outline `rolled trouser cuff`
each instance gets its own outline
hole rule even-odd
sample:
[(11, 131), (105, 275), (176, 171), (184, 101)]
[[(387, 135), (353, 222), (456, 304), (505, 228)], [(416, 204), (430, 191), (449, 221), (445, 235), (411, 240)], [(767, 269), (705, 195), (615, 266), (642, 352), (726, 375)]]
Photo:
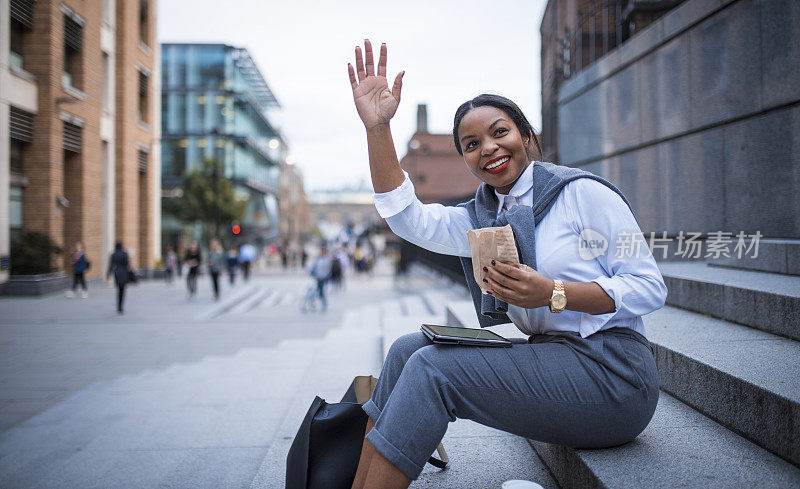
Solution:
[(416, 480), (419, 476), (423, 469), (423, 466), (418, 465), (410, 459), (400, 450), (390, 442), (389, 442), (374, 426), (366, 436), (366, 438), (375, 448), (383, 456), (408, 477), (412, 480)]
[(372, 419), (373, 423), (377, 423), (378, 418), (381, 414), (381, 410), (377, 406), (371, 398), (365, 402), (362, 406), (363, 411)]

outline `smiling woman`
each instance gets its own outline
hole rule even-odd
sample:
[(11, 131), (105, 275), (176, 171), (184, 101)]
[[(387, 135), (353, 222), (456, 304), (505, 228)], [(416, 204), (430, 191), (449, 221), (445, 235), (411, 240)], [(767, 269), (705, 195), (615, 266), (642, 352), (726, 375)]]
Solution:
[[(356, 108), (365, 127), (376, 208), (397, 235), (431, 251), (460, 256), (481, 327), (512, 322), (530, 338), (509, 348), (433, 345), (421, 332), (403, 336), (391, 346), (372, 398), (362, 406), (369, 417), (360, 460), (353, 487), (407, 487), (416, 477), (444, 434), (449, 422), (462, 417), (528, 438), (585, 449), (620, 445), (634, 439), (649, 423), (658, 400), (658, 377), (641, 316), (664, 306), (666, 287), (652, 255), (618, 256), (618, 239), (642, 234), (625, 198), (612, 184), (589, 172), (538, 161), (542, 151), (529, 121), (513, 102), (497, 95), (482, 95), (461, 105), (455, 115), (453, 133), (455, 145), (470, 171), (483, 181), (474, 199), (458, 206), (424, 205), (416, 198), (412, 182), (399, 165), (389, 125), (400, 101), (403, 73), (398, 73), (390, 90), (386, 78), (387, 48), (382, 44), (376, 69), (370, 41), (355, 49), (355, 67), (347, 65)], [(511, 225), (520, 258), (520, 267), (494, 261), (484, 269), (487, 295), (475, 282), (466, 232), (472, 229)], [(597, 253), (582, 253), (580, 243), (587, 235), (608, 244)]]

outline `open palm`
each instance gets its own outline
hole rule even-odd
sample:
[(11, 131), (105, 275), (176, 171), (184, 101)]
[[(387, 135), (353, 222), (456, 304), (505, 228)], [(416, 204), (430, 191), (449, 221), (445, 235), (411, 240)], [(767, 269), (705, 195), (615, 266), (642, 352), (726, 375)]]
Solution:
[(395, 79), (392, 90), (389, 90), (386, 77), (387, 49), (385, 44), (381, 44), (377, 73), (375, 71), (372, 48), (370, 41), (365, 39), (365, 60), (363, 59), (360, 46), (355, 47), (356, 67), (355, 72), (352, 65), (348, 63), (348, 71), (356, 107), (359, 116), (367, 129), (373, 128), (388, 123), (395, 113), (400, 100), (403, 72), (399, 73)]

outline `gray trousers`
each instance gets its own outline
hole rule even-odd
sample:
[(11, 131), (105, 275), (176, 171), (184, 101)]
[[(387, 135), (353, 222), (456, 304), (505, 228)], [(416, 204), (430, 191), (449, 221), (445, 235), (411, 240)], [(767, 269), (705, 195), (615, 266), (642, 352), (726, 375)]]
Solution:
[(600, 448), (621, 445), (633, 439), (644, 430), (654, 413), (658, 398), (658, 375), (649, 342), (640, 334), (627, 328), (613, 328), (582, 338), (576, 333), (531, 336), (528, 343), (516, 343), (510, 348), (461, 346), (432, 344), (421, 332), (403, 335), (391, 346), (372, 397), (362, 407), (376, 425), (366, 437), (379, 452), (411, 479), (416, 479), (445, 433), (449, 422), (464, 418), (517, 435), (541, 441), (579, 448)]

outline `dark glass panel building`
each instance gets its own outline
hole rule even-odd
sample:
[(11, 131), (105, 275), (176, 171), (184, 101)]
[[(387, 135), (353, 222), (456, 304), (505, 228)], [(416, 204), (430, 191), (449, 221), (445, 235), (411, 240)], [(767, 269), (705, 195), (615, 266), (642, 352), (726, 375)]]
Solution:
[[(279, 108), (278, 102), (246, 49), (220, 44), (162, 44), (162, 182), (165, 198), (180, 198), (175, 190), (179, 187), (184, 173), (200, 167), (206, 159), (217, 161), (224, 176), (233, 182), (238, 195), (248, 199), (248, 212), (242, 223), (243, 238), (258, 243), (265, 243), (276, 238), (278, 233), (278, 178), (286, 153), (285, 141), (269, 119), (269, 110)], [(177, 221), (165, 215), (163, 221), (164, 243), (176, 245), (183, 230)]]

